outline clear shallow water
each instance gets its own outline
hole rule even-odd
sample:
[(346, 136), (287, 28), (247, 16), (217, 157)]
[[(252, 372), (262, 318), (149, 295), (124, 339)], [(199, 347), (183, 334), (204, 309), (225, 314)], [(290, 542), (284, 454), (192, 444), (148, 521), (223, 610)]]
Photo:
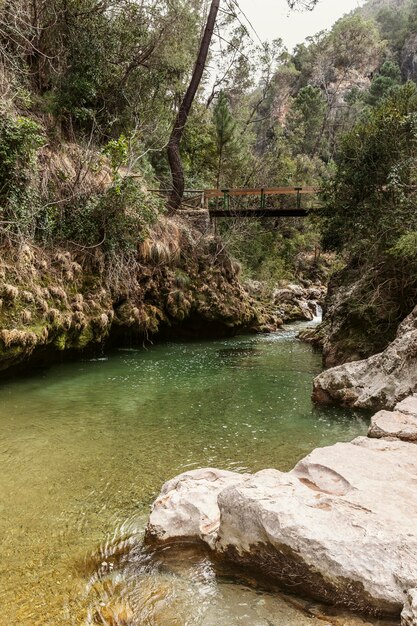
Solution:
[[(288, 625), (291, 608), (283, 600), (217, 579), (205, 558), (178, 572), (178, 561), (159, 568), (149, 565), (140, 550), (120, 568), (105, 572), (106, 601), (134, 584), (136, 608), (122, 622), (95, 614), (94, 603), (103, 602), (103, 580), (97, 590), (97, 565), (85, 566), (85, 558), (104, 542), (102, 560), (108, 557), (110, 539), (142, 532), (149, 505), (165, 480), (187, 469), (210, 465), (238, 471), (255, 471), (270, 466), (286, 470), (315, 447), (350, 439), (367, 431), (366, 418), (350, 411), (314, 408), (310, 400), (312, 378), (320, 371), (320, 356), (294, 338), (294, 331), (267, 336), (241, 337), (222, 341), (157, 345), (148, 350), (121, 350), (101, 359), (58, 366), (44, 373), (0, 386), (0, 624), (11, 625), (46, 625), (100, 623), (181, 626), (188, 624), (227, 626), (238, 624), (265, 626), (275, 622), (261, 616), (262, 611), (288, 610)], [(155, 603), (162, 615), (153, 612)]]

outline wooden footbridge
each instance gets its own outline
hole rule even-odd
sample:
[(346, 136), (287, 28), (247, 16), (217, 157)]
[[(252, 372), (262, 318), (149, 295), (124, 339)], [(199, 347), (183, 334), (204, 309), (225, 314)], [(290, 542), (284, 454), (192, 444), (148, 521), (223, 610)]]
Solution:
[[(254, 188), (225, 189), (185, 190), (182, 208), (186, 210), (195, 209), (202, 209), (208, 211), (211, 218), (228, 218), (305, 217), (318, 208), (317, 203), (318, 188), (312, 187), (303, 187)], [(170, 190), (150, 190), (151, 192), (168, 195)]]
[[(279, 187), (277, 188), (242, 189), (212, 189), (204, 191), (204, 206), (209, 212), (211, 217), (305, 217), (312, 209), (311, 201), (317, 194), (317, 189), (310, 187)], [(302, 201), (308, 198), (309, 202)]]

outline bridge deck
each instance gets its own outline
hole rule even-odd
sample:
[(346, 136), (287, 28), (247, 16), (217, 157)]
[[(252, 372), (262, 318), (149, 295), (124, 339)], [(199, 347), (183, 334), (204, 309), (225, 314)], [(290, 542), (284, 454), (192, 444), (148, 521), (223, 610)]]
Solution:
[(262, 209), (258, 208), (252, 209), (243, 209), (235, 208), (231, 209), (215, 208), (209, 208), (209, 213), (211, 217), (231, 217), (252, 218), (279, 217), (305, 217), (311, 212), (307, 209), (299, 208), (279, 209), (281, 208), (266, 208)]

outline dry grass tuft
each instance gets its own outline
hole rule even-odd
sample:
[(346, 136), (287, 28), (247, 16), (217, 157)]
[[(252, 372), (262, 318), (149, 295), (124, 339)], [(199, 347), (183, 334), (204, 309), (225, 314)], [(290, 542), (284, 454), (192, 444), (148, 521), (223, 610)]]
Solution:
[(174, 220), (160, 220), (153, 227), (149, 234), (148, 238), (140, 244), (138, 250), (140, 258), (145, 262), (155, 265), (170, 265), (179, 261), (181, 254), (181, 246), (182, 230)]
[(2, 292), (2, 296), (5, 302), (9, 304), (13, 303), (17, 298), (19, 294), (19, 292), (18, 288), (14, 286), (9, 284), (5, 284), (3, 287)]
[(26, 309), (24, 309), (21, 313), (21, 317), (23, 325), (24, 324), (29, 324), (32, 320), (32, 314), (30, 310)]
[(14, 346), (17, 347), (34, 347), (38, 343), (38, 339), (35, 333), (23, 331), (15, 329), (9, 330), (4, 329), (0, 331), (0, 338), (6, 348)]

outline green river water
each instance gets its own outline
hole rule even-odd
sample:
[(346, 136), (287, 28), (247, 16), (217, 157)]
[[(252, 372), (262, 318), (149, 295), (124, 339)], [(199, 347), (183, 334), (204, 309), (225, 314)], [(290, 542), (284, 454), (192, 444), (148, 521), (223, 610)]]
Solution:
[[(316, 624), (286, 598), (257, 590), (224, 576), (216, 577), (212, 565), (205, 557), (188, 554), (166, 558), (164, 565), (152, 563), (136, 542), (121, 566), (108, 557), (120, 538), (130, 535), (140, 538), (150, 504), (166, 480), (187, 469), (210, 465), (237, 471), (255, 471), (270, 466), (285, 470), (314, 448), (366, 433), (367, 419), (350, 411), (314, 408), (310, 400), (312, 379), (320, 370), (320, 355), (296, 339), (294, 329), (271, 335), (242, 337), (219, 341), (163, 344), (139, 350), (119, 350), (98, 359), (65, 364), (2, 384), (0, 390), (0, 624), (9, 626), (79, 624), (124, 624), (144, 626), (252, 626)], [(114, 616), (105, 604), (116, 604)], [(89, 559), (99, 549), (100, 557)]]

